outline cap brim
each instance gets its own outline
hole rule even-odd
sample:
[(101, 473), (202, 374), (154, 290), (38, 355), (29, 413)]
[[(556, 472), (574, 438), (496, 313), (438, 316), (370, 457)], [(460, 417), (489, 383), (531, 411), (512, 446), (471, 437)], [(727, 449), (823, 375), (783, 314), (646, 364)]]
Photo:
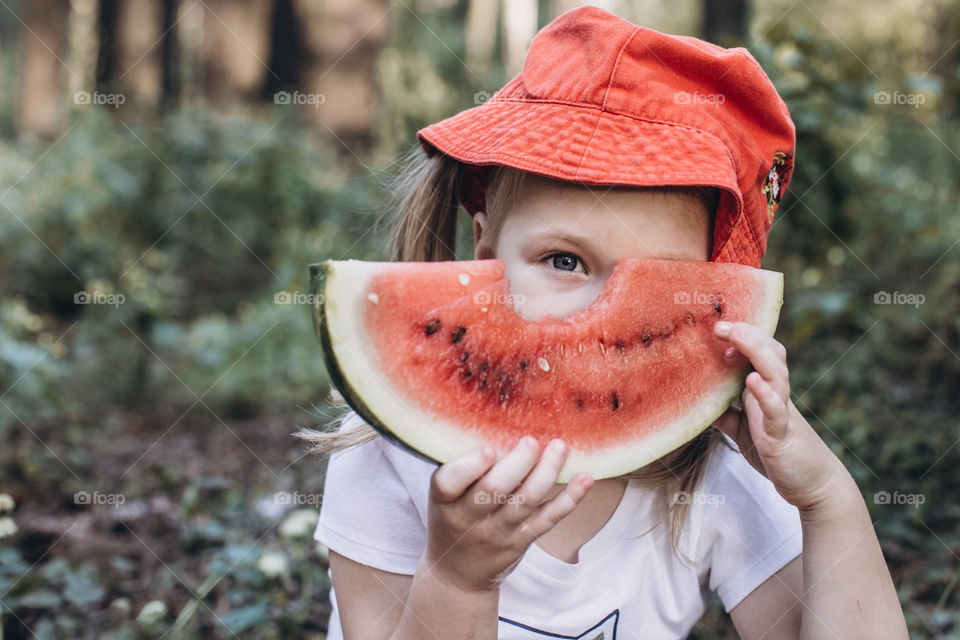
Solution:
[(542, 102), (493, 101), (467, 110), (417, 131), (417, 138), (425, 148), (432, 147), (462, 162), (480, 165), (503, 165), (561, 180), (593, 185), (651, 186), (711, 186), (725, 189), (735, 196), (739, 210), (742, 206), (735, 167), (724, 144), (713, 135), (688, 126), (649, 121), (576, 105)]

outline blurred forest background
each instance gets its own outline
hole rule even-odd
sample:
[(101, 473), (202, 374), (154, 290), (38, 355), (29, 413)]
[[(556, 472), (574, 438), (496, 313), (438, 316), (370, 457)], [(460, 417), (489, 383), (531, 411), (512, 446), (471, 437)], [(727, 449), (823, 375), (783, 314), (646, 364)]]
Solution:
[[(385, 258), (384, 235), (373, 227), (389, 201), (388, 180), (418, 128), (480, 103), (518, 71), (535, 30), (578, 2), (535, 0), (6, 0), (0, 3), (0, 506), (0, 614), (3, 638), (323, 638), (328, 613), (325, 550), (312, 542), (324, 467), (290, 436), (297, 427), (324, 423), (328, 386), (310, 321), (306, 264), (322, 258)], [(898, 0), (866, 4), (849, 0), (708, 0), (684, 2), (609, 0), (598, 4), (642, 25), (748, 48), (761, 62), (791, 109), (798, 131), (797, 173), (775, 221), (765, 267), (786, 273), (786, 302), (777, 336), (789, 349), (794, 401), (854, 474), (868, 502), (915, 638), (960, 638), (960, 446), (960, 312), (960, 0)], [(717, 604), (693, 633), (699, 639), (737, 637)]]

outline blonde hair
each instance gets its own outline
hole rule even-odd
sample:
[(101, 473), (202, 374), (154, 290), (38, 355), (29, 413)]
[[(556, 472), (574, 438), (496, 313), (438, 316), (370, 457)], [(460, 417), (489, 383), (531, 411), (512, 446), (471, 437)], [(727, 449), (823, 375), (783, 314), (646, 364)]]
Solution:
[[(404, 157), (400, 172), (391, 184), (395, 199), (392, 207), (393, 215), (389, 249), (392, 261), (427, 261), (454, 260), (458, 218), (460, 189), (464, 179), (466, 165), (439, 152), (428, 158), (417, 145)], [(719, 430), (708, 428), (683, 446), (644, 467), (618, 477), (627, 480), (633, 480), (662, 493), (664, 510), (660, 519), (651, 526), (651, 530), (669, 515), (672, 547), (680, 556), (680, 538), (691, 500), (676, 498), (693, 496), (717, 444), (729, 445)], [(334, 389), (331, 395), (333, 406), (346, 411), (329, 423), (325, 431), (301, 428), (295, 435), (310, 444), (312, 452), (325, 455), (382, 437), (379, 433), (364, 421), (356, 419), (356, 428), (343, 429), (344, 424), (358, 418)], [(528, 179), (535, 174), (497, 165), (492, 167), (485, 199), (488, 218), (493, 233)], [(654, 189), (688, 197), (705, 205), (713, 218), (718, 196), (717, 190), (703, 187), (649, 187)]]

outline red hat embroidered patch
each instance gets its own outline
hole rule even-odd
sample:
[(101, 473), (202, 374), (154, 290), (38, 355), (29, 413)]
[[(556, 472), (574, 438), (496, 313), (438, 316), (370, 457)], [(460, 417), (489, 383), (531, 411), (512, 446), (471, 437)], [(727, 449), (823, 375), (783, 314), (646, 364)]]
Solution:
[(768, 219), (772, 219), (775, 211), (781, 199), (782, 193), (782, 188), (788, 181), (790, 172), (792, 168), (792, 158), (787, 156), (784, 152), (776, 151), (773, 157), (773, 164), (760, 191), (766, 196)]

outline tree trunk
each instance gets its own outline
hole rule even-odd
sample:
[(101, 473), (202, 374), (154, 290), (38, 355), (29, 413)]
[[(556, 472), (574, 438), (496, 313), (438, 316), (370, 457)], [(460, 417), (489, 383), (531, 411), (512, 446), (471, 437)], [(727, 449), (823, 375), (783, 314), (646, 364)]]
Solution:
[(748, 0), (703, 0), (703, 19), (701, 27), (701, 38), (710, 42), (727, 47), (742, 46), (746, 41), (748, 30)]
[(175, 75), (175, 80), (170, 81), (176, 85), (175, 93), (178, 99), (188, 104), (195, 104), (202, 101), (205, 92), (202, 85), (204, 58), (204, 26), (205, 18), (203, 6), (199, 0), (180, 0), (175, 19), (177, 35), (176, 45), (175, 63), (167, 68)]
[(266, 75), (263, 96), (267, 101), (272, 100), (276, 93), (283, 90), (289, 90), (297, 85), (298, 73), (303, 54), (301, 27), (298, 23), (292, 0), (275, 0), (271, 22), (270, 52), (269, 67), (273, 72)]
[(503, 26), (505, 68), (509, 78), (519, 73), (522, 69), (528, 48), (537, 30), (537, 21), (538, 11), (537, 0), (510, 0), (504, 3), (502, 16)]
[(162, 85), (161, 93), (163, 106), (177, 103), (179, 98), (181, 77), (180, 70), (180, 33), (177, 22), (181, 5), (179, 0), (163, 0), (161, 14), (164, 37), (161, 47)]
[(214, 103), (237, 99), (246, 100), (255, 100), (263, 89), (265, 75), (274, 73), (268, 68), (270, 29), (273, 4), (271, 0), (204, 0), (202, 57), (204, 74), (203, 83), (207, 98)]
[(465, 25), (465, 61), (467, 65), (477, 76), (485, 77), (489, 70), (497, 37), (497, 19), (499, 12), (500, 0), (469, 0)]
[(960, 77), (953, 71), (960, 67), (960, 45), (957, 41), (957, 37), (960, 32), (960, 5), (953, 3), (930, 2), (924, 9), (925, 20), (928, 36), (925, 54), (928, 69), (925, 73), (942, 79), (943, 83), (939, 109), (945, 115), (952, 117), (960, 117)]
[(120, 0), (115, 22), (113, 78), (110, 84), (125, 97), (125, 107), (152, 107), (160, 102), (163, 90), (164, 70), (164, 48), (162, 40), (173, 37), (173, 32), (164, 35), (164, 3), (153, 0)]
[[(305, 94), (303, 99), (314, 101), (302, 103), (302, 113), (317, 124), (321, 132), (333, 131), (352, 152), (372, 142), (371, 132), (378, 96), (375, 75), (377, 57), (386, 38), (389, 19), (386, 0), (294, 0), (294, 9), (301, 24), (303, 53), (301, 62), (299, 84)], [(406, 11), (397, 6), (394, 11)]]
[(44, 138), (54, 138), (61, 133), (64, 101), (61, 89), (65, 84), (61, 79), (72, 72), (60, 61), (65, 57), (69, 11), (69, 0), (30, 0), (24, 3), (23, 26), (20, 33), (19, 98), (16, 109), (15, 128), (19, 133)]

